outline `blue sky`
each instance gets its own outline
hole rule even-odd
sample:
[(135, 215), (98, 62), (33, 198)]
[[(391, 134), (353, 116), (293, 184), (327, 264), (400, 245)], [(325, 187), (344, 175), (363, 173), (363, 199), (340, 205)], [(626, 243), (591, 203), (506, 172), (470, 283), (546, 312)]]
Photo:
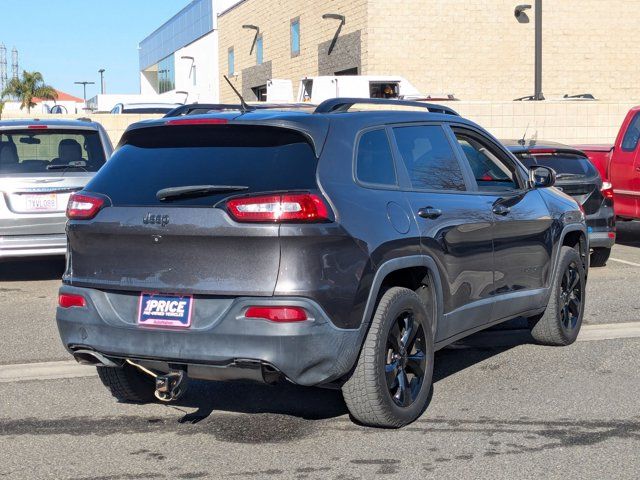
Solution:
[(82, 86), (74, 85), (74, 81), (96, 81), (95, 85), (87, 85), (87, 98), (99, 93), (99, 69), (104, 67), (107, 93), (139, 93), (138, 43), (168, 19), (188, 4), (190, 0), (0, 0), (0, 42), (7, 47), (8, 73), (11, 77), (11, 50), (15, 45), (19, 52), (20, 70), (40, 71), (47, 83), (62, 91), (82, 97)]

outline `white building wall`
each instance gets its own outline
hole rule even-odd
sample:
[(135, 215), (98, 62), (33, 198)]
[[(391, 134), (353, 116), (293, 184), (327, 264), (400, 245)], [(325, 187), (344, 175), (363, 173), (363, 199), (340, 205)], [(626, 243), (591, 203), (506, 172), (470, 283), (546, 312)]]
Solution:
[[(210, 0), (212, 4), (213, 18), (213, 30), (200, 38), (174, 52), (175, 84), (175, 90), (162, 94), (162, 96), (174, 96), (176, 91), (188, 92), (187, 102), (218, 102), (220, 79), (218, 47), (218, 15), (241, 0)], [(140, 71), (140, 94), (145, 95), (157, 95), (157, 73), (152, 71)], [(192, 65), (195, 65), (196, 79), (195, 85), (193, 81)], [(189, 59), (181, 57), (193, 57), (193, 61)]]
[[(219, 97), (218, 84), (218, 31), (214, 31), (174, 53), (176, 90), (188, 92), (187, 103), (218, 102)], [(192, 66), (195, 66), (195, 85), (194, 83)], [(193, 57), (193, 60), (186, 58), (181, 57)]]

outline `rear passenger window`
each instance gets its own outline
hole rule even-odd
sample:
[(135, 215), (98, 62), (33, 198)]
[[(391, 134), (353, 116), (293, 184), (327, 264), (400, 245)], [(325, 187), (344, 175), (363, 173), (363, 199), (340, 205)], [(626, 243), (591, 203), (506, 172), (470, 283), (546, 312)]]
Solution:
[(397, 127), (393, 129), (397, 145), (411, 182), (413, 188), (418, 189), (463, 191), (466, 189), (462, 171), (444, 131), (440, 126), (424, 126)]
[(640, 113), (637, 113), (633, 119), (630, 123), (626, 133), (623, 139), (622, 146), (623, 151), (631, 151), (635, 150), (639, 140), (640, 140)]
[(358, 144), (357, 157), (356, 175), (359, 181), (371, 184), (390, 186), (395, 186), (397, 183), (395, 170), (391, 151), (386, 132), (384, 129), (380, 129), (367, 132), (362, 135)]

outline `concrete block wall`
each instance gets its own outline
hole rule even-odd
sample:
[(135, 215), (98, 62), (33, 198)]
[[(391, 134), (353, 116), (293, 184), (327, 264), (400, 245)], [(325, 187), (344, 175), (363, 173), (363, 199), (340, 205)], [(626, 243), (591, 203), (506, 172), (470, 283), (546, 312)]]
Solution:
[[(518, 2), (510, 0), (319, 0), (312, 2), (301, 0), (245, 0), (219, 17), (220, 42), (218, 51), (221, 74), (228, 72), (227, 55), (229, 47), (234, 46), (237, 86), (242, 87), (242, 70), (255, 65), (255, 54), (248, 56), (255, 31), (242, 29), (243, 23), (259, 26), (264, 40), (264, 61), (272, 63), (271, 76), (280, 79), (291, 79), (296, 87), (301, 77), (319, 74), (319, 45), (333, 38), (338, 21), (321, 19), (323, 13), (337, 13), (347, 16), (340, 38), (346, 41), (349, 34), (360, 32), (360, 74), (391, 74), (404, 76), (425, 94), (453, 93), (462, 100), (508, 101), (534, 93), (534, 9), (527, 11), (528, 23), (519, 23), (514, 16), (514, 9)], [(613, 1), (585, 0), (579, 1), (543, 1), (543, 92), (547, 99), (559, 99), (565, 94), (591, 93), (602, 102), (640, 100), (640, 42), (635, 41), (640, 0)], [(301, 55), (290, 57), (290, 20), (300, 16)], [(226, 85), (222, 85), (222, 101), (234, 100)]]
[[(640, 102), (546, 102), (493, 102), (483, 101), (467, 102), (461, 101), (442, 103), (458, 111), (463, 116), (472, 120), (486, 128), (497, 137), (505, 139), (521, 138), (527, 130), (527, 139), (534, 137), (544, 140), (550, 140), (572, 144), (581, 143), (613, 143), (622, 122), (629, 109)], [(128, 114), (122, 115), (101, 114), (87, 116), (104, 125), (115, 147), (128, 125), (141, 120), (160, 117), (160, 115), (138, 115)], [(81, 115), (36, 115), (35, 117), (43, 119), (79, 118)], [(3, 119), (18, 118), (29, 118), (26, 114), (11, 113), (3, 115)]]
[[(514, 16), (514, 7), (520, 3), (535, 3), (506, 0), (369, 0), (367, 14), (369, 53), (365, 73), (387, 74), (394, 73), (405, 76), (424, 93), (452, 93), (462, 100), (494, 100), (507, 101), (534, 93), (534, 9), (526, 10), (529, 23), (519, 23)], [(640, 100), (640, 43), (632, 41), (637, 35), (640, 0), (613, 1), (587, 0), (578, 1), (543, 1), (543, 93), (547, 99), (557, 99), (566, 94), (591, 93), (601, 101)]]
[(569, 102), (563, 101), (551, 102), (466, 102), (447, 102), (446, 105), (452, 107), (463, 116), (472, 120), (486, 128), (497, 137), (503, 139), (521, 138), (527, 130), (526, 137), (572, 144), (587, 143), (613, 143), (624, 118), (631, 107), (635, 106), (640, 102)]

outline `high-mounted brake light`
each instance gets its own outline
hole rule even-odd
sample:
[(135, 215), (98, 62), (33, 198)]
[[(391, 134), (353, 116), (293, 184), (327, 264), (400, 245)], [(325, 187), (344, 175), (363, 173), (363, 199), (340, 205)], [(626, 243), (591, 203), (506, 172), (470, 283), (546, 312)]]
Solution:
[(534, 155), (553, 154), (557, 153), (557, 149), (553, 149), (549, 148), (550, 149), (538, 148), (533, 148), (529, 150), (529, 154)]
[(321, 222), (329, 219), (328, 209), (324, 202), (318, 195), (308, 194), (294, 194), (272, 195), (236, 198), (228, 201), (227, 206), (229, 212), (237, 221), (244, 222)]
[(244, 316), (247, 318), (255, 318), (264, 319), (275, 322), (284, 323), (304, 321), (308, 319), (306, 312), (303, 308), (291, 306), (263, 307), (252, 306), (247, 309)]
[(610, 182), (603, 182), (601, 189), (601, 192), (604, 198), (609, 199), (613, 199), (614, 195), (614, 193), (612, 185)]
[(76, 219), (84, 220), (93, 218), (104, 205), (105, 201), (101, 198), (86, 194), (75, 193), (70, 196), (66, 212), (67, 218), (75, 220)]
[(58, 305), (63, 308), (82, 307), (86, 307), (86, 302), (83, 296), (75, 294), (60, 294), (58, 300)]
[(183, 118), (181, 119), (175, 119), (169, 120), (164, 123), (167, 125), (214, 125), (227, 124), (229, 120), (222, 118)]
[(48, 129), (48, 126), (46, 125), (30, 125), (26, 128), (31, 129)]

